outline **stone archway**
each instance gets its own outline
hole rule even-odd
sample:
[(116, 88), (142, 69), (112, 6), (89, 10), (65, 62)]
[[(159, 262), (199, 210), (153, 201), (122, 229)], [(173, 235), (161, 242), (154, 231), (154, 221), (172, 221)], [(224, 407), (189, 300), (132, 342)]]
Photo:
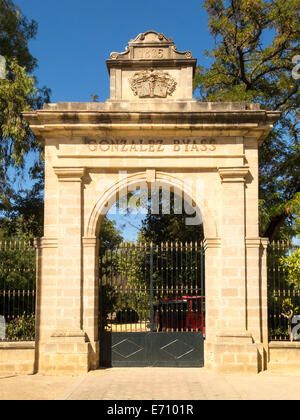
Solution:
[[(193, 203), (196, 213), (204, 225), (204, 231), (208, 233), (209, 238), (215, 237), (217, 230), (217, 226), (209, 209), (208, 205), (197, 193), (201, 193), (203, 187), (201, 182), (198, 188), (192, 188), (182, 179), (163, 172), (152, 171), (138, 172), (124, 175), (116, 181), (112, 180), (105, 185), (103, 191), (92, 207), (86, 226), (85, 235), (83, 239), (84, 254), (83, 255), (83, 283), (86, 290), (83, 294), (90, 294), (94, 291), (94, 296), (93, 307), (89, 302), (83, 307), (83, 328), (91, 342), (98, 342), (98, 327), (99, 323), (98, 318), (99, 308), (98, 295), (98, 258), (99, 240), (98, 240), (102, 222), (109, 209), (113, 205), (130, 191), (146, 188), (149, 190), (152, 188), (160, 188), (172, 191)], [(209, 321), (212, 317), (208, 316), (206, 332), (209, 329)], [(95, 268), (94, 273), (90, 268), (94, 266)], [(211, 309), (208, 308), (208, 315)], [(201, 206), (204, 210), (202, 213)]]
[[(179, 367), (203, 366), (203, 345), (205, 330), (205, 286), (204, 253), (201, 234), (197, 241), (186, 243), (167, 241), (163, 243), (138, 242), (134, 244), (122, 244), (113, 248), (100, 245), (100, 268), (103, 262), (104, 269), (99, 269), (100, 292), (99, 311), (101, 321), (94, 318), (96, 326), (100, 325), (99, 339), (100, 345), (100, 366), (175, 366)], [(202, 215), (192, 190), (184, 189), (183, 182), (165, 173), (146, 172), (124, 177), (117, 183), (112, 182), (107, 189), (107, 194), (102, 194), (94, 207), (86, 231), (99, 238), (100, 223), (109, 208), (108, 203), (112, 206), (130, 191), (140, 191), (148, 198), (148, 194), (152, 189), (164, 191), (166, 200), (171, 191), (186, 202), (193, 202), (196, 215), (189, 221), (198, 224), (202, 221)], [(88, 322), (88, 314), (83, 318)], [(99, 284), (95, 284), (96, 290)], [(189, 274), (187, 279), (187, 269)]]
[[(206, 366), (221, 371), (245, 371), (256, 372), (265, 367), (267, 343), (267, 311), (265, 243), (258, 235), (258, 148), (278, 118), (280, 113), (261, 110), (258, 104), (234, 103), (197, 103), (193, 96), (192, 84), (196, 63), (190, 52), (179, 52), (171, 39), (151, 30), (130, 41), (125, 53), (112, 53), (107, 63), (110, 76), (110, 99), (103, 103), (62, 103), (45, 105), (44, 109), (23, 113), (34, 133), (43, 140), (45, 148), (45, 227), (39, 253), (41, 263), (38, 296), (38, 368), (40, 372), (72, 372), (98, 368), (99, 344), (95, 322), (97, 315), (97, 291), (95, 286), (97, 249), (97, 233), (100, 227), (102, 209), (122, 186), (122, 173), (126, 172), (132, 186), (139, 179), (147, 183), (157, 180), (180, 187), (187, 191), (203, 212), (206, 241), (206, 275), (207, 319)], [(196, 185), (201, 182), (202, 192), (197, 192)]]
[[(163, 172), (157, 172), (154, 170), (143, 171), (124, 176), (116, 181), (112, 180), (103, 193), (96, 202), (93, 207), (86, 226), (85, 237), (97, 237), (99, 233), (101, 219), (105, 216), (110, 207), (109, 203), (112, 205), (123, 196), (126, 195), (129, 190), (134, 189), (135, 186), (140, 187), (144, 185), (150, 190), (157, 185), (171, 190), (175, 189), (180, 194), (188, 196), (191, 202), (195, 204), (196, 213), (200, 215), (201, 219), (204, 224), (204, 229), (207, 237), (218, 237), (217, 229), (217, 225), (214, 220), (206, 201), (199, 197), (196, 197), (196, 191), (182, 179)], [(199, 187), (199, 194), (203, 191), (202, 183)]]

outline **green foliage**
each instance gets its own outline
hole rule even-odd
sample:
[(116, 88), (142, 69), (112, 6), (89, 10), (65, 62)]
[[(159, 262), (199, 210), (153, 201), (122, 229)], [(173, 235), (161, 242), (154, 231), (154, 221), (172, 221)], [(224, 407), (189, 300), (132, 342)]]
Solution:
[(288, 335), (292, 341), (292, 320), (293, 316), (299, 313), (300, 299), (298, 291), (299, 287), (294, 281), (297, 276), (297, 261), (299, 264), (299, 248), (289, 242), (274, 242), (268, 246), (267, 260), (268, 272), (268, 301), (269, 323), (269, 332), (271, 339), (285, 339)]
[(10, 196), (12, 201), (3, 204), (2, 211), (2, 217), (0, 217), (0, 239), (13, 238), (17, 238), (20, 240), (33, 240), (34, 238), (43, 236), (44, 204), (43, 198), (41, 194), (40, 187), (36, 185), (31, 190), (19, 191), (18, 193), (12, 192)]
[(277, 337), (283, 340), (285, 340), (289, 338), (289, 334), (287, 329), (282, 327), (279, 327), (275, 329), (269, 329), (269, 338), (270, 342), (273, 338), (273, 337)]
[[(105, 249), (101, 251), (100, 264), (100, 273), (102, 281), (103, 294), (104, 298), (102, 316), (104, 319), (104, 325), (107, 325), (108, 316), (112, 313), (118, 313), (128, 312), (134, 310), (140, 319), (144, 319), (150, 306), (149, 291), (146, 289), (149, 288), (149, 266), (145, 266), (145, 258), (146, 254), (138, 247), (133, 246), (127, 247), (124, 244), (114, 249)], [(125, 282), (126, 289), (130, 288), (136, 288), (135, 293), (128, 293), (124, 291), (120, 294), (120, 288), (124, 286), (122, 282)], [(114, 284), (110, 284), (113, 279)]]
[(298, 314), (300, 308), (294, 306), (291, 299), (289, 298), (285, 299), (284, 299), (282, 303), (282, 311), (285, 317), (286, 316), (288, 318), (292, 318), (293, 316)]
[(24, 313), (28, 316), (35, 312), (35, 299), (36, 277), (36, 259), (35, 250), (30, 243), (12, 240), (8, 241), (1, 241), (0, 237), (0, 314), (4, 316), (7, 321)]
[(111, 221), (106, 216), (103, 220), (101, 227), (100, 236), (100, 240), (101, 248), (104, 249), (113, 249), (122, 243), (123, 239), (122, 235), (120, 231), (116, 229), (115, 224), (115, 222)]
[(133, 310), (137, 313), (139, 320), (145, 320), (150, 313), (150, 268), (149, 264), (150, 252), (149, 248), (143, 245), (138, 245), (136, 246), (132, 245), (132, 247), (120, 249), (118, 256), (118, 269), (120, 274), (127, 282), (127, 288), (132, 288), (135, 293), (127, 293), (122, 296), (118, 303), (121, 310)]
[(34, 340), (35, 336), (35, 315), (27, 315), (24, 313), (23, 315), (15, 318), (7, 325), (6, 332), (6, 341), (27, 341)]
[(184, 242), (199, 241), (203, 240), (204, 235), (202, 223), (194, 226), (190, 226), (186, 224), (187, 218), (195, 217), (195, 214), (187, 214), (184, 200), (182, 200), (182, 206), (183, 210), (182, 214), (175, 214), (174, 208), (175, 204), (175, 200), (174, 193), (171, 192), (170, 197), (170, 214), (162, 214), (163, 198), (162, 192), (160, 189), (158, 200), (160, 208), (160, 214), (152, 214), (149, 201), (149, 206), (148, 213), (143, 222), (143, 226), (140, 232), (139, 240), (148, 242), (152, 242), (155, 244), (160, 244), (167, 241), (172, 242)]
[(298, 249), (290, 255), (286, 257), (282, 257), (280, 260), (281, 265), (284, 269), (287, 274), (288, 279), (287, 280), (290, 285), (295, 287), (299, 289), (300, 287), (300, 249)]
[(105, 217), (102, 222), (100, 234), (99, 271), (100, 278), (102, 279), (102, 291), (99, 295), (104, 299), (101, 303), (101, 326), (103, 330), (108, 324), (108, 319), (111, 313), (118, 310), (117, 297), (114, 288), (109, 285), (106, 280), (118, 274), (118, 259), (112, 251), (122, 243), (123, 239), (120, 231), (116, 229), (114, 222)]
[(34, 77), (29, 75), (37, 66), (37, 61), (30, 53), (28, 47), (28, 41), (36, 36), (37, 28), (37, 24), (33, 21), (29, 21), (13, 3), (11, 0), (0, 0), (0, 26), (1, 54), (7, 59), (7, 72), (6, 79), (0, 81), (0, 142), (1, 148), (0, 161), (2, 165), (6, 166), (11, 165), (22, 166), (24, 161), (24, 156), (31, 150), (35, 150), (39, 148), (40, 144), (30, 131), (27, 124), (23, 119), (21, 113), (30, 108), (40, 108), (44, 102), (48, 102), (50, 91), (46, 88), (39, 90), (35, 87), (36, 81)]
[(35, 288), (35, 269), (36, 261), (35, 250), (31, 244), (11, 240), (11, 241), (0, 242), (0, 290), (26, 290)]
[(31, 54), (28, 47), (28, 41), (36, 36), (37, 32), (37, 24), (34, 20), (30, 20), (25, 17), (20, 10), (11, 0), (0, 0), (0, 26), (1, 30), (0, 34), (1, 38), (1, 55), (8, 57), (17, 56), (20, 66), (25, 67), (27, 72), (32, 72), (37, 66), (37, 61)]
[(13, 162), (19, 165), (22, 163), (24, 155), (34, 146), (37, 146), (33, 142), (33, 138), (30, 134), (27, 124), (22, 120), (21, 112), (29, 109), (32, 97), (36, 94), (34, 78), (27, 75), (25, 69), (19, 66), (16, 59), (7, 62), (8, 70), (11, 76), (6, 79), (0, 81), (0, 118), (2, 153), (1, 160), (7, 162)]
[(206, 51), (207, 56), (213, 61), (209, 69), (199, 67), (193, 85), (198, 92), (202, 101), (251, 101), (260, 103), (262, 109), (277, 110), (282, 111), (282, 116), (272, 132), (260, 148), (260, 183), (261, 235), (268, 237), (272, 240), (285, 237), (291, 237), (300, 230), (294, 219), (299, 218), (300, 192), (299, 107), (299, 83), (291, 77), (294, 65), (292, 58), (299, 53), (299, 45), (300, 27), (299, 18), (300, 4), (296, 0), (204, 0), (204, 5), (209, 15), (209, 28), (216, 41), (216, 47), (211, 51)]
[[(37, 61), (30, 53), (28, 43), (37, 34), (37, 23), (26, 18), (12, 0), (0, 0), (0, 41), (1, 49), (0, 54), (5, 57), (7, 64), (6, 78), (0, 81), (0, 211), (6, 211), (7, 213), (1, 222), (0, 229), (9, 234), (31, 236), (37, 233), (42, 233), (42, 224), (40, 206), (43, 183), (41, 179), (43, 172), (43, 162), (40, 143), (30, 130), (21, 113), (30, 108), (36, 109), (41, 108), (44, 103), (49, 101), (50, 90), (45, 87), (38, 89), (36, 80), (32, 73), (37, 66)], [(29, 152), (34, 152), (41, 157), (30, 169), (31, 177), (38, 179), (34, 189), (39, 191), (39, 198), (38, 209), (33, 205), (32, 215), (28, 216), (28, 204), (24, 215), (20, 213), (21, 207), (17, 199), (13, 186), (15, 179), (11, 179), (11, 172), (7, 170), (14, 166), (15, 177), (20, 176), (24, 167), (24, 160)], [(37, 221), (36, 214), (39, 210), (39, 227), (33, 226)], [(28, 191), (20, 194), (30, 198), (30, 192)], [(35, 219), (34, 223), (30, 222)]]

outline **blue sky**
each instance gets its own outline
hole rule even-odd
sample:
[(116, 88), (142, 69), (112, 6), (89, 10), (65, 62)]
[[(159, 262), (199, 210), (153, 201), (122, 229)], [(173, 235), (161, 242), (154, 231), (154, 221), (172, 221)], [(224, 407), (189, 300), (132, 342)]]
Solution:
[(172, 36), (179, 50), (191, 50), (194, 57), (198, 58), (200, 64), (205, 65), (209, 61), (204, 55), (204, 50), (213, 47), (213, 41), (208, 32), (206, 11), (201, 7), (202, 2), (198, 0), (190, 0), (186, 3), (181, 0), (163, 1), (153, 0), (149, 2), (133, 0), (114, 0), (110, 2), (98, 0), (51, 0), (15, 0), (25, 15), (36, 20), (40, 26), (36, 39), (30, 42), (31, 53), (38, 59), (39, 67), (36, 72), (40, 85), (46, 85), (52, 89), (52, 102), (65, 101), (90, 101), (90, 94), (98, 94), (101, 102), (109, 98), (109, 79), (105, 61), (112, 51), (123, 51), (129, 40), (136, 37), (140, 33), (151, 29), (164, 33), (168, 38)]
[[(123, 52), (129, 40), (135, 38), (138, 34), (151, 29), (163, 33), (168, 37), (173, 37), (179, 51), (190, 50), (201, 65), (206, 66), (210, 63), (204, 55), (204, 50), (213, 48), (214, 42), (208, 31), (208, 23), (206, 11), (202, 8), (200, 0), (190, 0), (186, 2), (180, 0), (164, 1), (154, 0), (150, 2), (133, 0), (114, 0), (110, 2), (98, 0), (51, 0), (14, 0), (26, 16), (37, 21), (39, 26), (38, 34), (35, 40), (30, 41), (30, 51), (38, 60), (39, 67), (35, 72), (40, 86), (48, 86), (52, 91), (51, 102), (85, 102), (90, 101), (90, 94), (99, 94), (99, 100), (104, 101), (109, 98), (109, 78), (105, 60), (109, 58), (112, 51)], [(140, 226), (143, 216), (129, 216), (125, 217), (112, 216), (119, 228), (123, 230), (126, 241), (136, 239), (137, 229), (133, 226)], [(31, 185), (28, 177), (24, 173), (23, 182), (19, 181), (18, 187)], [(126, 230), (122, 228), (126, 223)]]

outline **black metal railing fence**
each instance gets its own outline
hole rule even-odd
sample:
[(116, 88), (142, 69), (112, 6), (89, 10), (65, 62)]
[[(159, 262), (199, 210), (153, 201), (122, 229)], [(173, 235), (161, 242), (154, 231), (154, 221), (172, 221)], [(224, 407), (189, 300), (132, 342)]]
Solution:
[(204, 277), (204, 251), (202, 243), (182, 243), (170, 242), (161, 244), (143, 243), (133, 244), (125, 243), (113, 249), (100, 248), (100, 302), (101, 328), (116, 332), (131, 332), (155, 330), (172, 331), (193, 330), (202, 332), (205, 328), (204, 324), (205, 302)]
[(289, 327), (289, 320), (288, 315), (292, 317), (298, 313), (297, 308), (300, 307), (300, 285), (294, 284), (292, 283), (290, 275), (282, 259), (291, 255), (300, 249), (299, 244), (280, 241), (272, 242), (268, 247), (267, 261), (268, 279), (268, 314), (269, 336), (269, 340), (276, 340), (285, 341), (290, 340)]
[(34, 340), (35, 336), (35, 311), (36, 289), (36, 253), (32, 241), (11, 240), (0, 240), (0, 341), (27, 341)]
[[(173, 296), (194, 295), (204, 294), (204, 256), (202, 244), (171, 244), (154, 245), (152, 251), (150, 246), (140, 245), (136, 246), (128, 244), (122, 245), (118, 251), (106, 249), (100, 257), (100, 270), (103, 280), (102, 287), (113, 286), (111, 291), (106, 295), (117, 302), (110, 302), (115, 308), (114, 312), (120, 312), (120, 316), (129, 316), (128, 311), (145, 323), (151, 320), (149, 301), (149, 295), (151, 291), (154, 304), (163, 298), (168, 299)], [(36, 269), (36, 251), (31, 241), (9, 240), (0, 240), (0, 341), (21, 341), (34, 340), (35, 336)], [(300, 249), (299, 243), (273, 242), (268, 247), (267, 261), (268, 283), (268, 312), (269, 340), (289, 340), (289, 322), (284, 313), (284, 305), (286, 301), (292, 309), (300, 308), (300, 288), (290, 282), (289, 275), (282, 261), (282, 257), (286, 257)], [(149, 277), (149, 270), (153, 270), (153, 285), (150, 289), (146, 282)], [(108, 310), (107, 318), (111, 321), (112, 311)], [(116, 285), (119, 292), (116, 297), (114, 292)], [(200, 288), (197, 284), (196, 278), (200, 278)], [(149, 264), (152, 257), (152, 266)], [(170, 305), (170, 314), (173, 309)]]

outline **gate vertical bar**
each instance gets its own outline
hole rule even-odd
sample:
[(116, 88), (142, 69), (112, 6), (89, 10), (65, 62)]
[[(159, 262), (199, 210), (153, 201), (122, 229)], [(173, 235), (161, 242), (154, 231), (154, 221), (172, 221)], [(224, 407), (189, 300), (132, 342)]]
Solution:
[(153, 257), (153, 244), (151, 241), (150, 248), (150, 331), (153, 331), (154, 329), (154, 322), (153, 299)]
[(205, 308), (206, 304), (205, 299), (205, 289), (204, 276), (205, 262), (204, 258), (205, 258), (203, 243), (201, 241), (200, 246), (200, 257), (201, 277), (201, 294), (200, 292), (201, 298), (200, 302), (201, 306), (201, 332), (204, 338), (205, 338), (206, 334), (205, 321)]

